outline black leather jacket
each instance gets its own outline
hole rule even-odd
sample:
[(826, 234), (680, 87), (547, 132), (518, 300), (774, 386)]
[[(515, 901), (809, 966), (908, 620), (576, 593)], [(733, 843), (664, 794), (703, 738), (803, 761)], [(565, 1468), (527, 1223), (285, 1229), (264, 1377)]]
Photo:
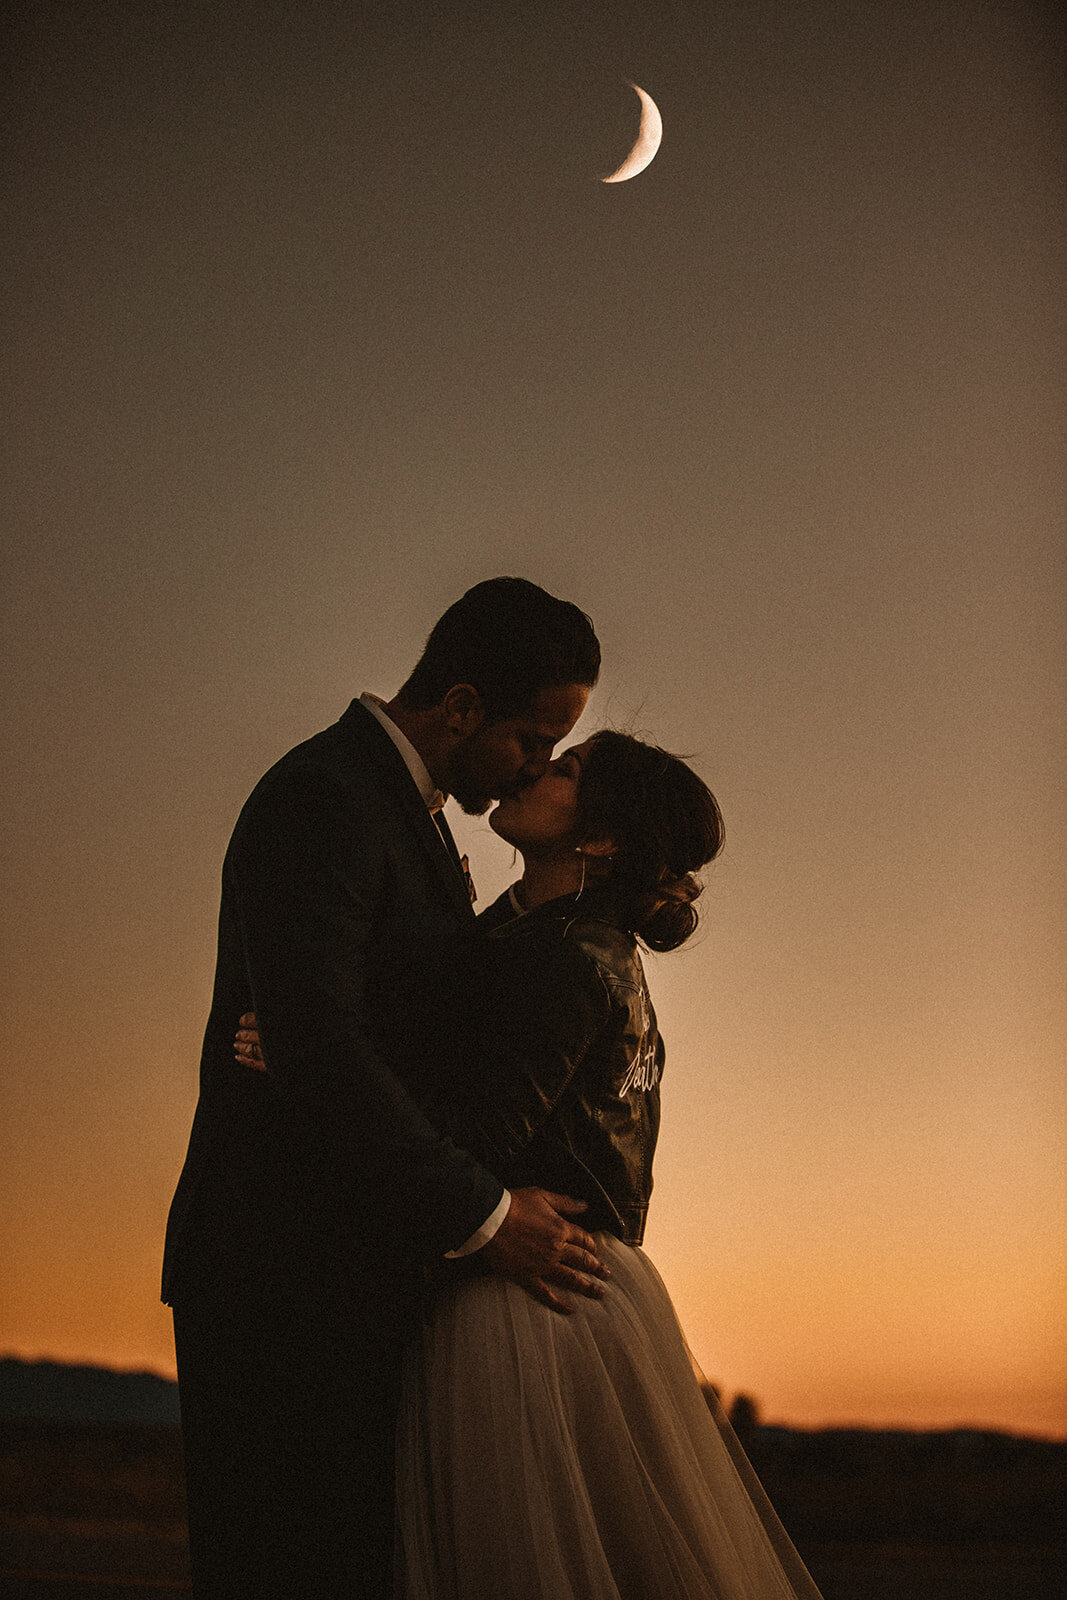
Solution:
[(534, 1184), (585, 1200), (590, 1208), (581, 1221), (591, 1229), (605, 1228), (629, 1244), (641, 1243), (652, 1185), (652, 1165), (660, 1117), (659, 1089), (664, 1053), (635, 940), (610, 920), (610, 908), (590, 895), (554, 900), (525, 915), (515, 915), (505, 895), (481, 916), (486, 934), (479, 957), (477, 1016), (467, 1015), (454, 1034), (455, 1078), (443, 1101), (429, 1108), (432, 1119), (511, 1187)]

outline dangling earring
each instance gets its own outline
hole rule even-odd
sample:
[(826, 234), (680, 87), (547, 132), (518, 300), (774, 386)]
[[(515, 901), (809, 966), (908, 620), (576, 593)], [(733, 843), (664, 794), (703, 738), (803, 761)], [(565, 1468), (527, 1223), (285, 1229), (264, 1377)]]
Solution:
[(586, 875), (586, 854), (580, 847), (576, 847), (576, 851), (581, 857), (581, 878), (580, 885), (576, 899), (580, 898), (584, 890)]

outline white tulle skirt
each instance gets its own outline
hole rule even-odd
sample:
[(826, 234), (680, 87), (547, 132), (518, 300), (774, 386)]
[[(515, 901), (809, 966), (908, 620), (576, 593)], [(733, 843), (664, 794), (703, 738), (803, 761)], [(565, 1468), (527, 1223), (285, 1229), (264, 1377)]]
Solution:
[(573, 1316), (563, 1318), (499, 1277), (463, 1281), (441, 1297), (407, 1361), (398, 1438), (397, 1596), (405, 1600), (818, 1600), (818, 1592), (785, 1534), (721, 1411), (710, 1411), (663, 1282), (644, 1253), (603, 1234), (597, 1241), (612, 1276), (603, 1302), (581, 1302)]

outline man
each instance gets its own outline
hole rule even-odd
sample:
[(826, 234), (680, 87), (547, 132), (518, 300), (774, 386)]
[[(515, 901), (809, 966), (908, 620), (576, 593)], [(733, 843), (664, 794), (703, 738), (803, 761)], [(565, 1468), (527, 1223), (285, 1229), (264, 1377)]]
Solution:
[[(485, 1261), (561, 1311), (571, 1309), (559, 1291), (600, 1292), (591, 1236), (566, 1219), (582, 1207), (532, 1188), (508, 1195), (496, 1178), (434, 1130), (417, 1105), (434, 1081), (433, 1010), (442, 985), (461, 983), (463, 949), (475, 921), (462, 868), (440, 807), (449, 792), (471, 814), (544, 772), (554, 745), (572, 729), (598, 676), (600, 651), (588, 617), (522, 579), (501, 578), (477, 585), (442, 616), (409, 680), (388, 704), (365, 694), (332, 726), (287, 754), (257, 785), (238, 819), (224, 863), (216, 980), (202, 1058), (200, 1101), (168, 1226), (163, 1298), (173, 1306), (186, 1455), (194, 1592), (199, 1596), (387, 1597), (390, 1592), (393, 1427), (399, 1354), (416, 1273), (433, 1260), (480, 1250)], [(254, 1073), (233, 1062), (233, 1035), (241, 1014), (255, 1011), (268, 1073)]]

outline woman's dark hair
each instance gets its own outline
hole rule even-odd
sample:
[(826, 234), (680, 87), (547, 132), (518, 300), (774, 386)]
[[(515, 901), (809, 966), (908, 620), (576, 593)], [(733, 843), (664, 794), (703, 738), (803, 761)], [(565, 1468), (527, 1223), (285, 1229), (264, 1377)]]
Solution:
[(703, 887), (692, 874), (719, 854), (725, 839), (723, 818), (713, 793), (679, 757), (622, 733), (608, 730), (594, 734), (584, 761), (578, 791), (578, 837), (585, 841), (609, 839), (615, 844), (610, 876), (602, 891), (615, 916), (651, 950), (668, 951), (679, 947), (694, 932), (699, 917), (694, 903)]
[(557, 599), (527, 579), (502, 577), (478, 583), (447, 609), (432, 630), (420, 660), (398, 694), (403, 704), (417, 711), (436, 706), (456, 684), (470, 684), (479, 691), (489, 721), (524, 713), (539, 689), (571, 684), (594, 686), (600, 669), (600, 647), (590, 619), (574, 604)]

